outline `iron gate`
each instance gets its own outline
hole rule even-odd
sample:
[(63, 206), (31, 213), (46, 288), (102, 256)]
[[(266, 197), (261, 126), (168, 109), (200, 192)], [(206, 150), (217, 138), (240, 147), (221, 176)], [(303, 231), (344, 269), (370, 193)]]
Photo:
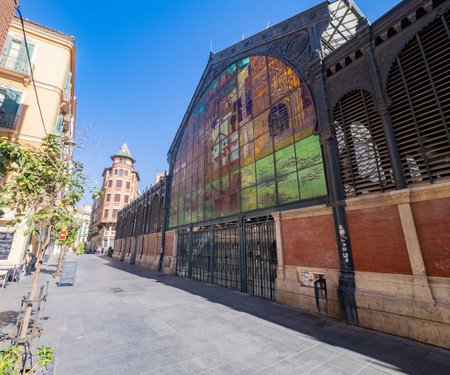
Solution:
[(275, 299), (275, 285), (277, 262), (277, 256), (275, 234), (275, 227), (273, 219), (266, 217), (252, 220), (248, 219), (224, 224), (195, 228), (178, 232), (177, 259), (176, 271), (178, 276), (186, 277), (201, 281), (206, 282), (270, 299)]

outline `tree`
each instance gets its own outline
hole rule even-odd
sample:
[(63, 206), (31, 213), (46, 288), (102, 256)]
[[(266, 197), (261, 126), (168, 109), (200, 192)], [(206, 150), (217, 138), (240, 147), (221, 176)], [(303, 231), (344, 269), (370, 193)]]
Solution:
[[(46, 227), (44, 244), (37, 254), (38, 259), (30, 293), (29, 300), (33, 300), (36, 296), (39, 275), (44, 255), (56, 230), (63, 228), (72, 219), (76, 204), (83, 198), (85, 182), (82, 164), (71, 161), (71, 150), (64, 146), (63, 139), (57, 135), (51, 134), (44, 138), (40, 148), (18, 143), (17, 140), (0, 137), (0, 174), (5, 177), (0, 190), (0, 217), (4, 215), (5, 209), (15, 212), (15, 218), (7, 225), (26, 225), (25, 235), (38, 236), (40, 227)], [(32, 308), (31, 302), (26, 308), (19, 336), (26, 337)]]

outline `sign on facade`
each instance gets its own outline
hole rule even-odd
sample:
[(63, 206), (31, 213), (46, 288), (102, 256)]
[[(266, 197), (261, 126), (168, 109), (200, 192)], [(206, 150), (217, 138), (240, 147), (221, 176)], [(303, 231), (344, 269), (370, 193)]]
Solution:
[(13, 238), (14, 238), (14, 233), (0, 233), (0, 260), (7, 260), (9, 256), (11, 250)]

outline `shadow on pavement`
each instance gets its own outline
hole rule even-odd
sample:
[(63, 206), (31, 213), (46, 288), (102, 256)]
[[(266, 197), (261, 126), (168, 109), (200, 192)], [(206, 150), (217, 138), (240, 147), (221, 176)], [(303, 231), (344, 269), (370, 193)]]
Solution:
[(343, 348), (367, 357), (366, 362), (381, 371), (394, 372), (403, 371), (409, 374), (447, 374), (450, 367), (450, 352), (440, 348), (363, 328), (349, 325), (320, 314), (306, 312), (268, 300), (214, 285), (180, 277), (164, 274), (109, 258), (105, 259), (109, 261), (106, 265), (145, 278), (151, 279), (164, 284), (202, 297), (214, 303), (219, 303), (284, 327), (312, 337), (328, 345)]

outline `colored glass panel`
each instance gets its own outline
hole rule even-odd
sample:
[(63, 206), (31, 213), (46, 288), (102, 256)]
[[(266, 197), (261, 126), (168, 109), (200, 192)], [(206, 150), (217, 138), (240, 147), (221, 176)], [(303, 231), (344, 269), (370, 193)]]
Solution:
[(270, 180), (258, 185), (257, 186), (257, 204), (259, 209), (275, 206), (277, 202), (276, 201), (276, 187), (275, 180)]
[(257, 209), (256, 191), (256, 187), (250, 187), (252, 188), (243, 189), (241, 192), (241, 208), (243, 212), (252, 211)]
[(297, 173), (295, 172), (290, 174), (282, 176), (277, 177), (278, 201), (279, 204), (285, 204), (297, 201), (299, 200), (299, 189), (297, 177)]
[(229, 66), (214, 79), (198, 102), (186, 124), (178, 149), (173, 170), (170, 223), (172, 227), (236, 214), (326, 195), (326, 187), (323, 172), (321, 151), (317, 136), (312, 135), (316, 119), (312, 101), (306, 86), (294, 70), (278, 59), (259, 55), (245, 58)]

